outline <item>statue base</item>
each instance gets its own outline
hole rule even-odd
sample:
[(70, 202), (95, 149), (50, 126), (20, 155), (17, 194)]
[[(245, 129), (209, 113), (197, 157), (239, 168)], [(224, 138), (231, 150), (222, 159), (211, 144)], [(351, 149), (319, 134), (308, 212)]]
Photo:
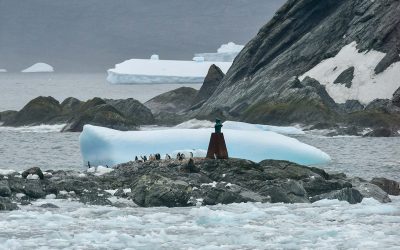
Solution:
[(228, 153), (225, 142), (223, 133), (212, 133), (208, 149), (206, 158), (215, 159), (228, 159)]

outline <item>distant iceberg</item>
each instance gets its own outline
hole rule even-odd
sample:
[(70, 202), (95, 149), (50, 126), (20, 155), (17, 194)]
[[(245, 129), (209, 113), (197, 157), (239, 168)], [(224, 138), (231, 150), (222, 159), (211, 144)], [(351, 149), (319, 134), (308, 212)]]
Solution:
[(108, 74), (107, 81), (113, 84), (136, 84), (159, 83), (202, 83), (204, 80), (211, 65), (214, 64), (218, 66), (225, 74), (233, 63), (229, 62), (204, 62), (204, 60), (189, 61), (171, 60), (159, 60), (158, 55), (152, 55), (150, 59), (131, 59), (115, 65), (115, 68), (108, 70)]
[(221, 45), (221, 46), (217, 51), (217, 53), (197, 53), (194, 55), (196, 59), (196, 57), (200, 57), (204, 58), (204, 61), (217, 61), (228, 62), (232, 62), (244, 47), (244, 45), (238, 45), (233, 42), (229, 42), (229, 43)]
[[(244, 130), (249, 130), (268, 131), (275, 132), (280, 134), (293, 135), (301, 135), (305, 134), (303, 130), (299, 128), (291, 126), (277, 126), (257, 124), (252, 124), (243, 122), (231, 121), (225, 121), (223, 124), (223, 129)], [(202, 120), (192, 119), (177, 125), (173, 128), (184, 129), (188, 129), (209, 128), (213, 128), (214, 123), (206, 120)]]
[(0, 73), (7, 73), (7, 70), (5, 69), (0, 69)]
[(21, 71), (23, 73), (49, 73), (54, 72), (54, 68), (51, 65), (44, 63), (39, 62)]
[[(207, 150), (210, 136), (214, 129), (178, 129), (143, 131), (132, 131), (124, 132), (106, 128), (89, 125), (85, 125), (80, 136), (80, 147), (83, 159), (85, 163), (89, 161), (93, 165), (113, 165), (126, 162), (133, 160), (135, 156), (159, 153), (163, 155), (167, 153), (172, 154), (179, 150)], [(314, 147), (303, 143), (296, 139), (272, 132), (268, 131), (246, 130), (241, 131), (229, 129), (224, 129), (223, 131), (230, 157), (246, 159), (258, 162), (266, 159), (285, 160), (305, 165), (327, 163), (330, 159), (329, 155)]]

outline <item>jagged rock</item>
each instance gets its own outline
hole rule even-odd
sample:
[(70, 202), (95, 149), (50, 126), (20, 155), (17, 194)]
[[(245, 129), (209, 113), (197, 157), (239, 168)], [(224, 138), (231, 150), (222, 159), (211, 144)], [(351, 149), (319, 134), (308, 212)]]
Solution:
[[(269, 124), (286, 125), (284, 124), (300, 123), (312, 125), (323, 122), (332, 124), (343, 123), (365, 127), (372, 123), (377, 124), (398, 125), (400, 118), (398, 114), (384, 114), (381, 110), (371, 123), (366, 122), (364, 118), (371, 117), (371, 113), (360, 110), (361, 114), (356, 114), (349, 117), (338, 110), (329, 106), (324, 102), (324, 98), (313, 88), (309, 88), (295, 80), (319, 64), (324, 60), (335, 56), (345, 46), (355, 41), (360, 52), (375, 50), (388, 54), (376, 68), (377, 73), (384, 70), (398, 60), (398, 50), (392, 59), (390, 52), (400, 47), (398, 23), (400, 23), (399, 0), (377, 1), (329, 0), (325, 1), (309, 0), (289, 0), (243, 49), (240, 53), (214, 93), (196, 112), (193, 116), (208, 118), (212, 118), (216, 115), (225, 115), (222, 118)], [(338, 80), (350, 83), (352, 69), (348, 69)]]
[(375, 100), (369, 103), (365, 108), (367, 110), (372, 110), (387, 111), (388, 107), (390, 103), (390, 100), (388, 99), (375, 99)]
[(190, 109), (195, 109), (200, 107), (214, 92), (219, 85), (221, 81), (225, 75), (221, 70), (221, 69), (214, 64), (212, 65), (211, 65), (203, 83), (203, 84), (192, 102), (192, 108)]
[(400, 87), (394, 92), (392, 100), (393, 105), (398, 106), (396, 107), (400, 107)]
[(396, 196), (400, 195), (400, 192), (399, 183), (395, 181), (384, 178), (373, 178), (371, 181), (372, 184), (376, 185), (390, 195), (396, 195)]
[(337, 199), (341, 201), (346, 201), (352, 204), (360, 203), (363, 199), (363, 195), (356, 189), (352, 188), (345, 188), (343, 189), (315, 196), (310, 199), (314, 202), (323, 199)]
[(399, 49), (394, 48), (388, 52), (385, 56), (377, 65), (374, 70), (376, 75), (383, 72), (391, 65), (396, 62), (400, 61), (400, 51), (397, 50)]
[(23, 191), (28, 197), (37, 199), (39, 198), (43, 198), (46, 196), (46, 192), (45, 192), (43, 187), (40, 182), (41, 181), (35, 180), (28, 180), (25, 184)]
[(337, 84), (345, 84), (346, 87), (349, 88), (351, 87), (353, 78), (354, 78), (354, 72), (355, 68), (352, 66), (345, 70), (335, 79), (334, 83)]
[(119, 100), (105, 99), (106, 103), (111, 105), (116, 109), (122, 113), (125, 117), (133, 119), (135, 123), (139, 125), (154, 124), (155, 121), (152, 113), (151, 110), (141, 103), (135, 99), (131, 98), (127, 98), (129, 99), (117, 99)]
[(38, 175), (40, 179), (44, 179), (44, 175), (42, 171), (39, 167), (33, 167), (29, 169), (22, 172), (22, 177), (26, 179), (29, 174), (34, 175)]
[(7, 180), (0, 180), (0, 197), (7, 197), (11, 196), (11, 191)]
[(4, 210), (8, 211), (15, 210), (19, 209), (16, 203), (14, 203), (8, 198), (4, 197), (0, 197), (0, 211)]
[(368, 132), (368, 133), (363, 136), (365, 137), (391, 137), (396, 135), (391, 129), (387, 128), (379, 128), (377, 129), (372, 130), (374, 131)]
[[(49, 124), (54, 123), (61, 122), (64, 120), (60, 117), (62, 114), (62, 108), (60, 104), (57, 100), (52, 97), (45, 97), (41, 96), (32, 100), (27, 104), (16, 114), (14, 118), (5, 122), (3, 126), (14, 126), (35, 125), (39, 125), (45, 123)], [(64, 119), (65, 122), (65, 116)]]

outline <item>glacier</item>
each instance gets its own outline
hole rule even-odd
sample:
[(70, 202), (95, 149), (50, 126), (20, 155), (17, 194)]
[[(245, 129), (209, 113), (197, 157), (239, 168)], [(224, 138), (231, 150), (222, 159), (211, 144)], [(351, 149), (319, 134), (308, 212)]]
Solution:
[[(357, 49), (357, 42), (352, 42), (342, 48), (338, 54), (334, 57), (324, 60), (313, 68), (298, 78), (302, 80), (307, 76), (315, 79), (325, 86), (328, 93), (337, 103), (344, 103), (348, 100), (356, 100), (365, 105), (378, 98), (383, 99), (391, 99), (393, 94), (400, 85), (399, 79), (400, 77), (400, 62), (394, 63), (381, 73), (375, 74), (374, 70), (380, 61), (384, 58), (386, 54), (378, 51), (372, 50), (361, 52)], [(349, 67), (354, 67), (354, 78), (351, 87), (349, 88), (342, 84), (335, 84), (334, 81), (341, 73)]]
[[(257, 124), (252, 124), (243, 122), (231, 121), (226, 121), (222, 123), (224, 129), (245, 130), (269, 131), (274, 132), (281, 134), (292, 135), (301, 135), (305, 134), (303, 130), (299, 128), (292, 126), (277, 126)], [(177, 125), (173, 128), (188, 129), (207, 128), (211, 128), (215, 125), (213, 122), (206, 120), (202, 120), (192, 119)]]
[(54, 67), (48, 64), (40, 62), (37, 63), (21, 71), (23, 73), (49, 73), (54, 72)]
[(171, 83), (202, 83), (206, 76), (211, 65), (214, 64), (220, 68), (225, 74), (231, 66), (232, 62), (204, 62), (204, 60), (191, 61), (175, 60), (159, 60), (158, 55), (154, 55), (149, 59), (131, 59), (115, 65), (115, 68), (108, 70), (107, 81), (113, 84), (148, 84)]
[[(210, 128), (198, 129), (176, 129), (141, 131), (127, 131), (123, 132), (107, 128), (90, 125), (85, 125), (79, 138), (80, 142), (80, 148), (84, 164), (89, 162), (93, 165), (107, 165), (112, 166), (133, 160), (137, 156), (158, 153), (162, 155), (175, 153), (173, 152), (177, 150), (207, 150), (209, 142), (210, 136), (214, 129)], [(223, 131), (230, 157), (246, 159), (258, 162), (266, 159), (285, 160), (305, 165), (322, 164), (330, 161), (329, 155), (314, 147), (303, 143), (295, 139), (270, 131), (244, 130), (224, 129)]]
[(230, 42), (226, 44), (222, 44), (220, 48), (218, 49), (216, 53), (195, 53), (194, 57), (200, 57), (204, 58), (204, 61), (215, 61), (232, 62), (244, 47), (244, 45), (239, 45), (234, 43), (234, 42)]

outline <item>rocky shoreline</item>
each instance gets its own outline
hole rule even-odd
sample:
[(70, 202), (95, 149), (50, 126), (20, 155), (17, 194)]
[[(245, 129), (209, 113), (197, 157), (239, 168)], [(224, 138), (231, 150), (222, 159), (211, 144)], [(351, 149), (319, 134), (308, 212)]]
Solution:
[[(15, 172), (0, 172), (0, 210), (15, 210), (21, 206), (28, 205), (34, 200), (47, 198), (70, 199), (93, 205), (104, 205), (120, 207), (155, 207), (159, 206), (178, 207), (253, 202), (311, 203), (323, 199), (339, 199), (353, 204), (361, 202), (363, 198), (371, 197), (383, 203), (391, 201), (388, 195), (400, 195), (399, 183), (382, 178), (378, 178), (368, 181), (358, 178), (351, 178), (343, 174), (330, 174), (319, 168), (302, 166), (290, 162), (266, 160), (259, 163), (239, 159), (217, 160), (194, 158), (194, 160), (166, 160), (142, 162), (130, 162), (116, 166), (112, 169), (103, 167), (91, 168), (84, 172), (70, 171), (54, 171), (50, 170), (42, 172), (39, 168), (32, 168), (21, 173)], [(44, 207), (57, 208), (53, 204), (49, 203)]]

